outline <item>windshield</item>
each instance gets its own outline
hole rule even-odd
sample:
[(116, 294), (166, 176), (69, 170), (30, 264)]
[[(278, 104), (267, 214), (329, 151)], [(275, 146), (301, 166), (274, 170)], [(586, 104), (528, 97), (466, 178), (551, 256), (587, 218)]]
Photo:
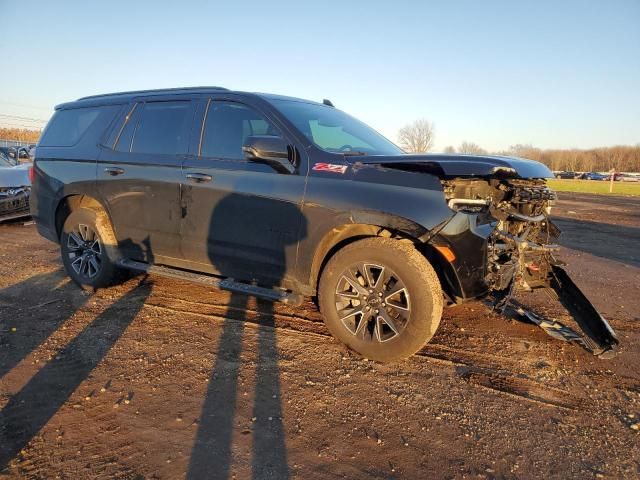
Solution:
[(311, 141), (317, 146), (324, 150), (332, 153), (374, 155), (395, 155), (403, 153), (401, 149), (385, 138), (370, 127), (356, 119), (333, 107), (322, 105), (291, 100), (272, 100), (273, 105), (279, 110)]

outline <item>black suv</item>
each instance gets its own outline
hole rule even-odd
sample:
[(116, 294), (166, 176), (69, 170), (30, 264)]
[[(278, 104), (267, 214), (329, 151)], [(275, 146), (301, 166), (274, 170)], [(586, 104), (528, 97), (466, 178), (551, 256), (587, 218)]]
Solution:
[[(416, 352), (437, 330), (444, 302), (457, 303), (490, 296), (498, 306), (507, 304), (515, 290), (549, 287), (562, 271), (553, 257), (550, 240), (557, 232), (547, 217), (554, 196), (543, 179), (554, 176), (543, 164), (509, 157), (453, 155), (408, 155), (366, 125), (335, 108), (328, 99), (321, 103), (274, 95), (238, 92), (216, 87), (203, 87), (118, 93), (92, 96), (58, 106), (39, 143), (33, 172), (32, 213), (42, 236), (59, 243), (65, 268), (75, 283), (92, 288), (105, 287), (117, 280), (125, 268), (189, 279), (274, 300), (300, 303), (303, 295), (316, 297), (327, 326), (334, 336), (366, 357), (383, 361), (403, 358)], [(614, 338), (600, 342), (603, 351), (615, 343)]]

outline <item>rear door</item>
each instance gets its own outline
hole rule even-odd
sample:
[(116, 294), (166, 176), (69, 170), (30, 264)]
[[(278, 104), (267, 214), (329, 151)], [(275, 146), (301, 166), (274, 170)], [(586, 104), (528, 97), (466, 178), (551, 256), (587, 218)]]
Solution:
[(198, 269), (209, 270), (244, 281), (255, 281), (264, 285), (278, 285), (286, 283), (295, 268), (297, 243), (306, 232), (306, 225), (301, 212), (305, 183), (305, 175), (298, 171), (292, 174), (277, 173), (271, 166), (246, 160), (242, 151), (244, 140), (250, 135), (269, 135), (284, 136), (282, 126), (266, 112), (247, 102), (213, 96), (202, 105), (203, 122), (199, 141), (194, 155), (185, 161), (183, 171), (185, 182), (182, 191), (182, 250), (185, 259), (199, 265)]
[(158, 100), (141, 100), (131, 104), (123, 123), (111, 133), (108, 148), (102, 150), (97, 167), (98, 189), (108, 207), (121, 250), (127, 257), (151, 263), (161, 261), (163, 257), (175, 258), (181, 256), (179, 235), (180, 223), (180, 184), (182, 180), (182, 163), (187, 153), (194, 111), (194, 102), (191, 98), (180, 97)]

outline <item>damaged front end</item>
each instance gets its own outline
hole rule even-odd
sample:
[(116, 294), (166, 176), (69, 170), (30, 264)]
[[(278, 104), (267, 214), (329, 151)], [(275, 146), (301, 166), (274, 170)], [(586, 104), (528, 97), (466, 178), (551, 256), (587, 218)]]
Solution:
[[(533, 322), (558, 339), (576, 342), (597, 355), (610, 354), (620, 342), (609, 325), (570, 278), (556, 254), (559, 249), (556, 243), (561, 231), (550, 221), (549, 216), (556, 195), (547, 187), (544, 179), (513, 178), (507, 169), (499, 170), (490, 178), (449, 178), (442, 181), (445, 195), (449, 207), (459, 214), (440, 232), (439, 239), (460, 245), (459, 235), (473, 235), (477, 248), (487, 253), (479, 259), (484, 265), (469, 265), (469, 260), (463, 261), (455, 267), (459, 272), (465, 268), (477, 275), (483, 275), (484, 295), (475, 294), (476, 297), (487, 296), (496, 310), (502, 312), (511, 310)], [(552, 319), (545, 318), (527, 310), (513, 298), (517, 292), (529, 292), (537, 289), (544, 289), (550, 297), (558, 300), (573, 317), (584, 333), (580, 335), (570, 328)], [(468, 233), (457, 224), (468, 223)], [(438, 239), (434, 239), (437, 248)]]

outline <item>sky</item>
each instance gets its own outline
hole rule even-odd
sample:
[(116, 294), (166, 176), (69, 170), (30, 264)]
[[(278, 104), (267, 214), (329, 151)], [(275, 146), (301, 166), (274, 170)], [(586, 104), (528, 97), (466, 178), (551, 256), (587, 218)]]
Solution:
[(185, 86), (216, 85), (236, 90), (276, 93), (320, 101), (327, 97), (339, 108), (368, 123), (394, 142), (401, 126), (424, 117), (435, 124), (435, 151), (470, 140), (493, 152), (518, 144), (530, 144), (543, 148), (588, 148), (621, 144), (640, 144), (640, 0), (486, 1), (376, 1), (208, 1), (64, 1), (0, 0), (0, 56), (4, 68), (0, 80), (0, 126), (42, 124), (29, 119), (48, 120), (56, 104), (93, 94), (127, 90)]

